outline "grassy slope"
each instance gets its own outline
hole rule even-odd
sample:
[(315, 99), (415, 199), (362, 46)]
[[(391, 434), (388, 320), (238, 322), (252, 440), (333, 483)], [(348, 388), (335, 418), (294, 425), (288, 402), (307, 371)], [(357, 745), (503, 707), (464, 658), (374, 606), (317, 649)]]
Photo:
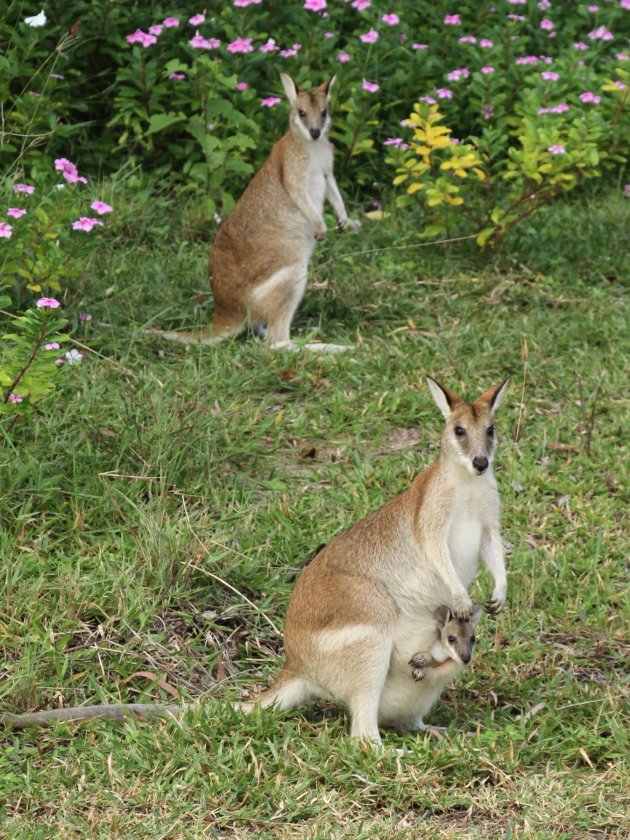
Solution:
[(244, 719), (214, 700), (181, 722), (98, 723), (4, 736), (0, 767), (3, 837), (213, 837), (360, 838), (625, 837), (623, 781), (628, 750), (623, 715), (626, 613), (623, 594), (627, 550), (628, 307), (626, 254), (630, 203), (615, 200), (556, 208), (509, 244), (499, 272), (480, 268), (467, 256), (401, 247), (416, 241), (415, 231), (389, 223), (328, 241), (318, 250), (316, 280), (329, 288), (309, 292), (295, 322), (296, 332), (359, 345), (355, 352), (333, 357), (273, 353), (253, 339), (188, 350), (135, 335), (151, 319), (176, 325), (206, 318), (205, 243), (198, 240), (192, 210), (177, 218), (169, 204), (118, 193), (118, 226), (67, 301), (68, 310), (93, 312), (86, 344), (99, 352), (74, 370), (55, 410), (5, 443), (0, 476), (2, 706), (12, 711), (96, 701), (169, 699), (145, 672), (163, 678), (184, 697), (238, 697), (264, 683), (278, 666), (284, 609), (298, 568), (319, 544), (402, 489), (435, 456), (441, 421), (422, 379), (429, 372), (470, 397), (509, 372), (515, 385), (499, 420), (503, 441), (497, 469), (504, 505), (504, 536), (511, 546), (509, 609), (496, 620), (482, 620), (475, 662), (434, 709), (432, 722), (450, 727), (445, 741), (386, 733), (386, 754), (376, 757), (348, 740), (345, 715), (327, 707), (283, 716), (269, 712)]

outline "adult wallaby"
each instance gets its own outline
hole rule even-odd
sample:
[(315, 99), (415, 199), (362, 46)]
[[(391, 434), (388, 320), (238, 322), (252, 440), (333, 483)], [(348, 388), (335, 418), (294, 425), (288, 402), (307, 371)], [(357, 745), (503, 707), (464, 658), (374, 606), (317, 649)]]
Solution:
[[(288, 75), (283, 73), (280, 78), (291, 106), (288, 131), (273, 147), (270, 155), (219, 229), (212, 246), (209, 266), (215, 310), (211, 328), (195, 332), (153, 331), (165, 338), (186, 343), (210, 343), (240, 333), (247, 325), (266, 328), (266, 339), (274, 347), (293, 347), (290, 337), (291, 322), (305, 291), (308, 265), (316, 239), (323, 239), (327, 232), (322, 210), (325, 198), (330, 202), (337, 216), (339, 229), (345, 229), (348, 222), (346, 211), (333, 174), (333, 152), (327, 136), (331, 123), (329, 111), (329, 96), (335, 77), (311, 91), (302, 91)], [(346, 349), (337, 345), (312, 344), (306, 347), (321, 350)]]
[[(445, 604), (456, 618), (469, 619), (475, 614), (467, 591), (476, 576), (480, 555), (494, 578), (494, 589), (486, 611), (496, 613), (505, 605), (507, 583), (499, 526), (499, 494), (491, 468), (498, 444), (493, 417), (506, 391), (507, 380), (491, 388), (470, 405), (429, 377), (429, 389), (446, 420), (439, 459), (420, 474), (406, 491), (329, 542), (300, 574), (291, 597), (285, 625), (285, 663), (275, 682), (252, 703), (237, 704), (247, 712), (258, 705), (290, 709), (321, 696), (348, 705), (352, 721), (351, 735), (379, 743), (379, 723), (412, 730), (425, 728), (423, 720), (446, 686), (465, 665), (453, 659), (438, 668), (429, 668), (420, 683), (413, 680), (410, 661), (418, 651), (429, 650), (436, 637), (436, 609)], [(59, 721), (180, 713), (195, 705), (126, 704), (49, 710), (26, 715), (0, 714), (0, 723), (19, 728)]]
[(435, 610), (445, 603), (456, 618), (470, 618), (474, 609), (467, 591), (476, 576), (480, 555), (494, 578), (494, 588), (487, 611), (498, 612), (505, 604), (507, 583), (499, 521), (499, 495), (491, 467), (497, 447), (494, 416), (506, 389), (507, 380), (488, 390), (470, 405), (429, 377), (429, 388), (446, 421), (439, 459), (420, 474), (406, 491), (332, 540), (301, 573), (291, 596), (285, 626), (285, 663), (275, 682), (254, 702), (289, 709), (321, 696), (347, 705), (351, 718), (351, 735), (379, 743), (379, 723), (406, 729), (424, 729), (423, 718), (463, 664), (454, 660), (427, 672), (422, 682), (413, 682), (409, 661), (418, 650), (428, 649), (435, 637)]

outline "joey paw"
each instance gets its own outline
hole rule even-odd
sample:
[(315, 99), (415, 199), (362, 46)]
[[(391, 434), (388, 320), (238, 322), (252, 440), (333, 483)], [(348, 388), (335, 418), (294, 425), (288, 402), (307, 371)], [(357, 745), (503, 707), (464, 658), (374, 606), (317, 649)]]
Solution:
[(344, 218), (339, 218), (337, 222), (337, 230), (341, 232), (345, 231), (348, 227), (349, 221), (347, 217), (342, 217)]
[(427, 664), (426, 659), (422, 654), (417, 654), (408, 662), (412, 667), (412, 676), (415, 681), (419, 681), (423, 679), (426, 673), (426, 668)]

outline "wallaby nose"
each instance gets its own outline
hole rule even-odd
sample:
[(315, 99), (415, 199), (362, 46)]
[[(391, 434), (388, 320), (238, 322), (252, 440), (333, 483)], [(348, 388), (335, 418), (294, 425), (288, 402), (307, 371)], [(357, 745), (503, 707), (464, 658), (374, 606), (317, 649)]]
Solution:
[(470, 654), (465, 654), (461, 656), (463, 664), (467, 664), (471, 661), (471, 657), (472, 658)]
[(472, 462), (475, 469), (480, 475), (487, 469), (488, 465), (488, 458), (484, 457), (475, 456)]
[(312, 128), (311, 127), (310, 132), (311, 137), (315, 140), (319, 138), (322, 131), (318, 128)]

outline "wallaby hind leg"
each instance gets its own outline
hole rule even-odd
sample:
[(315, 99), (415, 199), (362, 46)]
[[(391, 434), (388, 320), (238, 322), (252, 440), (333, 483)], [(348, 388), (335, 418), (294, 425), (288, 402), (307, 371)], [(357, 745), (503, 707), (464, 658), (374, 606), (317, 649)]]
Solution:
[(281, 672), (273, 684), (253, 701), (239, 704), (240, 708), (247, 712), (251, 712), (257, 706), (264, 708), (274, 706), (281, 710), (290, 710), (302, 705), (317, 696), (313, 686), (304, 679), (299, 677), (291, 677)]
[(267, 323), (266, 339), (273, 346), (279, 344), (290, 345), (290, 329), (292, 320), (305, 291), (307, 275), (307, 263), (303, 260), (284, 267), (273, 273), (252, 292), (252, 311), (254, 322)]
[(166, 340), (174, 341), (188, 345), (193, 344), (208, 345), (216, 343), (224, 339), (238, 335), (245, 328), (245, 319), (227, 319), (215, 315), (211, 327), (192, 331), (170, 331), (151, 329), (144, 330), (146, 334), (158, 336)]

